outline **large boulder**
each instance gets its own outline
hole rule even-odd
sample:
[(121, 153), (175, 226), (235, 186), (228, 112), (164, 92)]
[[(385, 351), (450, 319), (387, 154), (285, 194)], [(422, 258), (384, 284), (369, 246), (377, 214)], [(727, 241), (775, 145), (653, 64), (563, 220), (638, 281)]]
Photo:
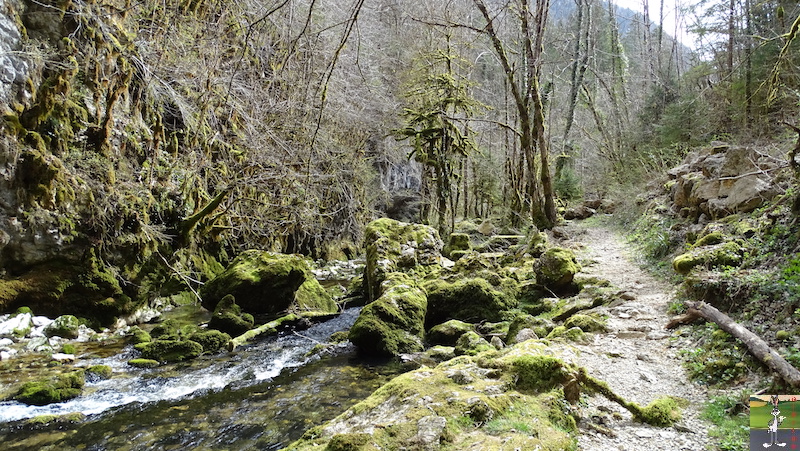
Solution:
[(425, 288), (428, 294), (428, 312), (426, 321), (427, 325), (435, 325), (451, 319), (455, 319), (469, 322), (492, 321), (498, 321), (502, 319), (502, 312), (515, 307), (517, 303), (516, 298), (507, 295), (496, 289), (483, 278), (472, 278), (458, 281), (452, 283), (439, 279), (427, 282)]
[(708, 268), (712, 268), (724, 266), (739, 266), (743, 260), (744, 250), (737, 242), (730, 241), (719, 244), (697, 247), (686, 253), (678, 256), (674, 258), (672, 264), (673, 268), (677, 273), (686, 275), (694, 268), (698, 266), (703, 266)]
[(567, 288), (572, 282), (575, 276), (581, 269), (577, 262), (577, 258), (572, 250), (561, 248), (548, 248), (536, 262), (533, 269), (536, 275), (536, 279), (539, 284), (546, 287), (551, 290), (557, 292)]
[(363, 308), (349, 333), (349, 340), (358, 347), (360, 353), (373, 356), (396, 356), (407, 353), (423, 351), (424, 324), (427, 307), (426, 293), (407, 275), (400, 273), (387, 274), (382, 289), (382, 295), (376, 300)]
[(214, 312), (218, 303), (227, 295), (235, 296), (236, 303), (244, 312), (255, 314), (264, 314), (274, 318), (288, 311), (319, 311), (329, 313), (337, 311), (335, 302), (314, 277), (308, 262), (304, 257), (297, 255), (290, 255), (254, 250), (250, 250), (242, 253), (218, 276), (207, 283), (200, 291), (203, 307)]
[(83, 370), (79, 370), (68, 373), (59, 375), (56, 378), (37, 381), (30, 381), (23, 384), (13, 399), (22, 403), (30, 405), (44, 405), (61, 402), (77, 397), (82, 393), (85, 382), (85, 375)]
[(368, 302), (374, 301), (382, 295), (381, 286), (387, 275), (396, 272), (405, 272), (422, 267), (434, 266), (441, 264), (443, 243), (435, 229), (425, 225), (400, 222), (387, 218), (383, 218), (374, 221), (368, 225), (365, 231), (366, 262), (365, 273), (365, 289)]

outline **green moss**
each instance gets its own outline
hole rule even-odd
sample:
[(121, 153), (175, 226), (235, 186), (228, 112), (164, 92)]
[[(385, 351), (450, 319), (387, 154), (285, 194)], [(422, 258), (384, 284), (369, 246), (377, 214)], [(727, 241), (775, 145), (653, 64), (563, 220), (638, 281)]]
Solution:
[(639, 412), (634, 414), (634, 418), (639, 421), (655, 426), (664, 427), (669, 427), (681, 419), (681, 411), (677, 401), (671, 397), (663, 397), (653, 401), (645, 407), (640, 409)]
[(532, 329), (538, 337), (545, 337), (555, 328), (555, 324), (551, 321), (547, 319), (526, 314), (521, 315), (517, 315), (510, 323), (507, 334), (504, 341), (509, 344), (513, 344), (519, 331), (526, 328)]
[(112, 368), (107, 365), (94, 365), (89, 367), (85, 370), (87, 376), (92, 375), (98, 379), (107, 379), (111, 377), (112, 373)]
[(235, 298), (231, 295), (227, 295), (218, 303), (209, 323), (209, 327), (229, 334), (233, 336), (241, 335), (251, 329), (254, 325), (254, 319), (252, 315), (241, 312), (241, 308), (235, 303)]
[(512, 370), (516, 378), (516, 388), (521, 391), (546, 392), (561, 385), (565, 380), (565, 376), (562, 370), (564, 365), (561, 360), (551, 356), (543, 355), (524, 355), (515, 358), (510, 362)]
[(427, 340), (430, 344), (437, 345), (455, 346), (456, 342), (462, 335), (475, 329), (473, 325), (459, 320), (451, 320), (435, 326), (428, 331), (427, 336)]
[(425, 284), (425, 289), (428, 294), (428, 308), (426, 324), (434, 325), (450, 319), (455, 319), (468, 322), (497, 321), (503, 319), (503, 312), (514, 308), (517, 304), (516, 298), (507, 295), (496, 289), (483, 278), (472, 278), (450, 283), (439, 279), (430, 281)]
[(351, 433), (347, 434), (338, 434), (332, 437), (328, 443), (327, 447), (324, 449), (327, 451), (356, 451), (361, 450), (364, 446), (368, 444), (372, 436), (370, 434), (356, 433)]
[(279, 254), (254, 250), (242, 252), (219, 276), (204, 285), (200, 292), (204, 308), (214, 311), (218, 303), (227, 295), (234, 296), (237, 303), (243, 311), (254, 314), (265, 314), (274, 317), (287, 311), (310, 310), (332, 313), (336, 311), (336, 306), (330, 294), (321, 287), (314, 277), (307, 260), (301, 256)]
[(585, 332), (603, 332), (607, 330), (606, 320), (595, 315), (577, 314), (572, 316), (565, 321), (564, 326), (569, 329), (576, 327)]
[(31, 381), (24, 384), (13, 398), (22, 403), (32, 405), (45, 405), (65, 401), (79, 396), (82, 392), (83, 387), (85, 383), (85, 376), (83, 370), (79, 370), (69, 373), (60, 375), (50, 380), (36, 381)]
[(24, 314), (28, 314), (32, 315), (33, 313), (31, 309), (29, 307), (23, 306), (24, 307), (20, 307), (16, 310), (15, 315)]
[(64, 344), (62, 347), (62, 352), (66, 354), (75, 354), (76, 350), (75, 346), (72, 344)]
[(138, 358), (140, 359), (132, 359), (127, 362), (130, 366), (141, 368), (153, 368), (158, 366), (161, 364), (156, 360), (148, 359), (144, 359)]
[(470, 331), (465, 333), (459, 337), (455, 345), (455, 355), (468, 355), (473, 356), (486, 351), (494, 351), (495, 349), (489, 342), (474, 331)]
[(725, 241), (725, 235), (720, 231), (714, 231), (704, 236), (698, 240), (694, 243), (694, 247), (700, 247), (719, 244)]
[(363, 308), (349, 333), (349, 338), (365, 355), (396, 356), (403, 353), (416, 352), (423, 350), (424, 323), (427, 304), (425, 293), (410, 277), (400, 273), (392, 273), (385, 282), (386, 291), (380, 298)]
[(693, 249), (692, 251), (678, 256), (673, 259), (672, 265), (674, 270), (680, 274), (688, 274), (694, 267), (703, 266), (710, 268), (725, 266), (739, 266), (742, 261), (744, 251), (738, 243), (730, 241), (725, 243)]
[(68, 339), (76, 339), (79, 335), (80, 322), (77, 317), (70, 315), (62, 315), (57, 318), (49, 325), (44, 330), (44, 334), (48, 337), (57, 336)]
[(564, 326), (557, 326), (548, 334), (546, 338), (549, 339), (563, 338), (569, 341), (581, 341), (586, 339), (585, 334), (579, 327), (574, 327), (568, 328)]
[(175, 340), (179, 339), (179, 326), (177, 321), (173, 319), (169, 319), (158, 324), (151, 330), (150, 335), (152, 339), (165, 340)]
[(209, 330), (205, 331), (198, 331), (190, 335), (189, 336), (189, 340), (201, 344), (204, 353), (213, 353), (225, 347), (232, 338), (229, 334), (216, 330)]
[(791, 336), (790, 332), (784, 330), (780, 330), (775, 333), (775, 338), (780, 341), (784, 341), (788, 340), (792, 337)]
[(158, 340), (147, 343), (136, 345), (136, 349), (141, 350), (141, 357), (145, 359), (156, 360), (160, 362), (177, 362), (192, 359), (198, 357), (203, 351), (202, 345), (196, 342), (188, 340)]
[(465, 233), (452, 233), (447, 244), (443, 249), (443, 254), (453, 259), (453, 253), (458, 252), (461, 257), (472, 249), (469, 235)]
[(577, 258), (572, 250), (560, 248), (550, 248), (538, 259), (534, 265), (537, 283), (546, 287), (554, 291), (559, 291), (568, 287), (573, 280), (575, 275), (580, 271), (580, 267), (577, 262)]
[(142, 329), (137, 326), (132, 326), (129, 330), (126, 336), (127, 336), (130, 342), (135, 345), (140, 343), (144, 343), (152, 341), (151, 335), (146, 331)]

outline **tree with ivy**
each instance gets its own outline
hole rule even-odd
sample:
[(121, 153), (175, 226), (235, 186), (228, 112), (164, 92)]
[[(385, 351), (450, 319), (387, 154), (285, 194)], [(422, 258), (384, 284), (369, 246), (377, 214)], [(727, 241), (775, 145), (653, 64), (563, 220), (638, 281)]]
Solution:
[(410, 73), (417, 74), (409, 80), (404, 96), (406, 103), (401, 114), (404, 125), (393, 132), (399, 140), (409, 140), (412, 146), (409, 156), (424, 166), (423, 177), (423, 192), (433, 197), (423, 204), (422, 218), (426, 223), (431, 220), (431, 207), (435, 206), (435, 215), (439, 231), (443, 234), (448, 230), (452, 230), (456, 208), (455, 203), (456, 195), (454, 191), (459, 189), (458, 179), (465, 159), (476, 150), (473, 132), (468, 124), (469, 117), (483, 106), (470, 95), (470, 81), (457, 73), (464, 62), (451, 52), (448, 38), (448, 50), (439, 50), (420, 59)]

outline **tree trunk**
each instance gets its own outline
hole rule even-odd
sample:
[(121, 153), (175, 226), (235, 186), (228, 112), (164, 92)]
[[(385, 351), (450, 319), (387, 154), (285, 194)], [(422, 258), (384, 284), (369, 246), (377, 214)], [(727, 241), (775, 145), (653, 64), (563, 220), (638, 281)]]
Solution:
[(699, 316), (717, 324), (723, 330), (740, 340), (755, 357), (776, 373), (788, 384), (793, 387), (800, 387), (800, 372), (776, 352), (769, 347), (762, 339), (714, 307), (703, 302), (689, 304), (689, 310), (681, 321), (671, 322), (670, 327), (688, 321)]

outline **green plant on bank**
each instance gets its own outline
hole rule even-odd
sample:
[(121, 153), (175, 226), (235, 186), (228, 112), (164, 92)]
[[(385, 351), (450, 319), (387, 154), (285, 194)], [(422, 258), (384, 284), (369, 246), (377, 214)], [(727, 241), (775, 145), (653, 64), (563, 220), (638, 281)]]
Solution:
[(717, 328), (716, 324), (708, 324), (701, 326), (696, 326), (693, 335), (700, 337), (697, 348), (679, 351), (691, 379), (703, 384), (714, 386), (722, 386), (736, 383), (745, 377), (751, 371), (759, 367), (749, 353), (743, 348), (741, 344), (725, 332)]
[(712, 399), (703, 409), (702, 418), (709, 420), (715, 426), (708, 434), (716, 440), (718, 448), (722, 451), (744, 451), (749, 449), (749, 419), (746, 413), (737, 409), (741, 406), (737, 397), (731, 396), (720, 396)]

